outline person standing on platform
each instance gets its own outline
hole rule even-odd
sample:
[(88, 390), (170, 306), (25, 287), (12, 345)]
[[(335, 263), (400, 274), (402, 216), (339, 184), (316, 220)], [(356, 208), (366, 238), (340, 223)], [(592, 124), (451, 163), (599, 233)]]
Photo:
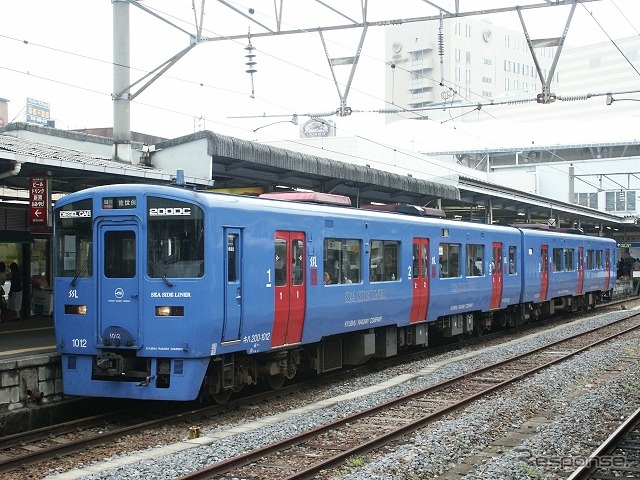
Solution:
[(4, 314), (4, 311), (7, 307), (5, 300), (5, 293), (4, 286), (7, 278), (6, 273), (6, 266), (4, 262), (0, 262), (0, 312)]
[(17, 263), (12, 262), (10, 266), (11, 276), (11, 285), (9, 293), (8, 305), (9, 315), (11, 320), (20, 320), (20, 311), (22, 307), (22, 296), (23, 288), (21, 275)]

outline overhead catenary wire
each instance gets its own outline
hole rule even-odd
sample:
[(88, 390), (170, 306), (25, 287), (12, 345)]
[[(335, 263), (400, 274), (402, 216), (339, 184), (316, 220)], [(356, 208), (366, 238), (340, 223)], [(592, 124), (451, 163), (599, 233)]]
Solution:
[[(204, 82), (199, 82), (186, 79), (179, 78), (173, 77), (169, 77), (192, 85), (197, 85), (201, 87), (205, 87), (223, 91), (231, 92), (235, 94), (245, 95), (245, 93), (228, 89), (224, 89), (208, 84)], [(448, 108), (467, 108), (471, 109), (469, 113), (476, 111), (481, 111), (487, 115), (487, 110), (483, 108), (479, 108), (477, 104), (470, 103), (469, 105), (453, 105), (453, 100)], [(147, 103), (136, 101), (138, 103), (154, 108), (159, 108), (164, 110), (169, 111), (192, 118), (193, 114), (191, 113), (187, 114), (183, 112), (179, 112), (174, 110), (168, 109), (154, 105), (151, 105)], [(533, 101), (531, 100), (511, 100), (504, 103), (507, 104), (517, 104), (528, 101)], [(271, 57), (288, 63), (298, 68), (300, 67), (294, 63), (293, 63), (281, 58), (271, 54)], [(319, 76), (327, 80), (331, 80), (327, 76), (317, 75), (318, 72), (311, 72), (313, 71), (305, 70), (310, 73), (314, 73), (318, 76)], [(66, 86), (76, 87), (66, 82), (57, 82), (58, 83)], [(221, 122), (216, 122), (217, 124), (222, 125), (229, 127), (238, 128)], [(485, 105), (487, 106), (500, 104), (495, 102), (489, 102)], [(402, 112), (394, 111), (390, 111), (389, 113), (397, 114)], [(88, 59), (92, 57), (82, 55), (78, 55)], [(373, 110), (360, 110), (363, 112), (370, 112)], [(275, 102), (268, 102), (274, 105), (279, 105)], [(452, 92), (456, 91), (450, 86)], [(267, 101), (268, 99), (262, 98), (263, 101)], [(412, 113), (406, 110), (405, 110), (405, 113)], [(435, 108), (442, 108), (442, 106), (439, 106)], [(423, 118), (428, 119), (427, 117), (423, 116)], [(435, 82), (437, 80), (430, 79)], [(97, 91), (95, 93), (103, 93)], [(203, 25), (200, 25), (201, 30)], [(29, 42), (24, 41), (25, 44)], [(373, 99), (377, 97), (372, 96)], [(310, 34), (312, 32), (306, 32)], [(107, 63), (112, 63), (110, 62), (104, 62)], [(268, 55), (270, 53), (265, 53)], [(416, 113), (419, 115), (419, 112)], [(99, 61), (101, 60), (95, 59)], [(484, 104), (481, 106), (485, 106)]]

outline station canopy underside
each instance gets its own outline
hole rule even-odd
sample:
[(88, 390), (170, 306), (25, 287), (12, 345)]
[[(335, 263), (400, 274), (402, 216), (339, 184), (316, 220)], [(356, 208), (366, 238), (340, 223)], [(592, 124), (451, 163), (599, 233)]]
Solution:
[[(167, 149), (178, 144), (206, 138), (208, 153), (211, 157), (213, 189), (238, 191), (258, 187), (265, 191), (277, 191), (287, 187), (350, 196), (353, 205), (361, 205), (373, 202), (386, 203), (403, 203), (443, 209), (447, 214), (447, 218), (484, 223), (491, 221), (498, 224), (531, 223), (547, 224), (553, 218), (562, 227), (582, 227), (587, 233), (595, 233), (602, 229), (640, 232), (633, 222), (614, 215), (580, 206), (520, 192), (501, 186), (461, 177), (457, 186), (415, 178), (242, 140), (206, 131), (160, 143), (155, 147)], [(170, 183), (175, 174), (148, 166), (134, 165), (49, 144), (44, 141), (38, 141), (0, 134), (0, 175), (5, 174), (0, 181), (0, 193), (2, 201), (28, 200), (29, 181), (32, 176), (50, 175), (52, 182), (51, 191), (55, 194), (69, 193), (93, 186), (123, 183)], [(19, 157), (21, 164), (20, 172), (15, 176), (9, 173)], [(202, 184), (193, 186), (202, 189), (212, 179), (202, 179)]]

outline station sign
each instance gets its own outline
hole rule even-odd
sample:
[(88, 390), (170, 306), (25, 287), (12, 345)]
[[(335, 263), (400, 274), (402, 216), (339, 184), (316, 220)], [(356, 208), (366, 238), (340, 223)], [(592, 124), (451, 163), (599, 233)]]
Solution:
[(308, 138), (331, 137), (336, 136), (335, 122), (332, 121), (313, 117), (301, 126), (300, 134), (301, 138)]
[(30, 177), (30, 192), (29, 196), (30, 206), (29, 218), (31, 226), (47, 226), (49, 222), (50, 193), (49, 188), (49, 179), (45, 177)]
[(49, 125), (50, 119), (50, 104), (36, 99), (27, 98), (26, 111), (26, 119), (27, 123), (33, 123), (46, 126)]

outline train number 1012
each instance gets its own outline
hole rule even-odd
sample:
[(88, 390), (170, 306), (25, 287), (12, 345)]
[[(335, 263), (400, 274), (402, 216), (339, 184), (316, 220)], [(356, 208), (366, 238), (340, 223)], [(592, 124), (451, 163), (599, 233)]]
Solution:
[(72, 346), (75, 348), (87, 348), (87, 341), (88, 340), (84, 339), (75, 338), (71, 340)]

